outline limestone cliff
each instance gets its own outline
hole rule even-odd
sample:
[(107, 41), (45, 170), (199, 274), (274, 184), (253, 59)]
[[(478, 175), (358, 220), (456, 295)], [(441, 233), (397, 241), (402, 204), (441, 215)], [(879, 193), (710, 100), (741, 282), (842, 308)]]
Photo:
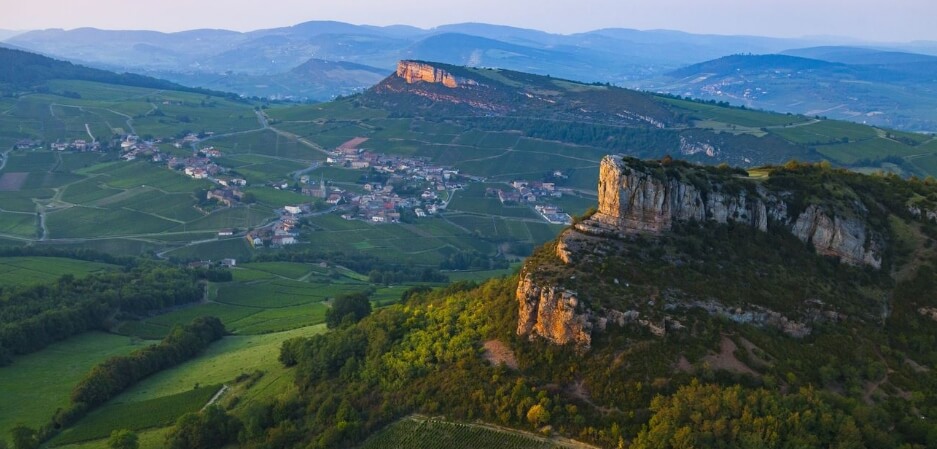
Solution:
[(398, 77), (402, 78), (409, 84), (413, 84), (419, 82), (434, 83), (441, 84), (450, 88), (455, 88), (459, 86), (457, 78), (445, 70), (433, 66), (429, 64), (420, 62), (403, 60), (398, 62), (396, 73)]
[(846, 263), (881, 268), (883, 243), (869, 230), (865, 221), (858, 217), (836, 215), (817, 205), (811, 205), (795, 217), (789, 215), (789, 206), (783, 199), (785, 192), (772, 192), (753, 182), (739, 180), (732, 186), (729, 181), (706, 176), (703, 170), (693, 174), (693, 179), (669, 175), (664, 171), (632, 166), (620, 157), (608, 155), (601, 163), (599, 185), (598, 211), (591, 219), (576, 226), (580, 231), (622, 234), (638, 232), (658, 233), (669, 230), (676, 221), (714, 221), (720, 223), (734, 222), (746, 224), (763, 231), (767, 230), (769, 221), (788, 229), (801, 240), (812, 244), (820, 254), (836, 257)]
[[(609, 324), (644, 326), (652, 335), (661, 335), (684, 326), (670, 312), (689, 309), (702, 310), (737, 322), (775, 328), (792, 337), (802, 337), (811, 333), (811, 322), (842, 320), (842, 314), (812, 297), (804, 298), (793, 308), (771, 308), (735, 295), (723, 301), (718, 295), (702, 297), (688, 295), (676, 290), (661, 294), (666, 285), (631, 286), (617, 278), (599, 280), (609, 286), (597, 289), (582, 279), (597, 267), (607, 267), (617, 259), (632, 257), (627, 244), (641, 234), (657, 235), (671, 230), (678, 222), (698, 222), (737, 223), (764, 232), (789, 232), (798, 239), (813, 246), (818, 254), (837, 258), (845, 264), (880, 269), (885, 245), (881, 231), (875, 231), (864, 217), (869, 213), (862, 201), (819, 197), (813, 205), (794, 202), (795, 195), (770, 183), (749, 179), (744, 173), (689, 165), (639, 161), (615, 156), (606, 156), (600, 166), (597, 213), (562, 233), (554, 245), (546, 248), (538, 261), (525, 264), (516, 292), (519, 308), (518, 334), (546, 340), (556, 344), (572, 344), (582, 349), (590, 348), (593, 329), (600, 332)], [(666, 264), (687, 264), (686, 260), (668, 260)], [(595, 304), (595, 294), (605, 299)], [(614, 272), (627, 276), (628, 270)], [(747, 285), (752, 279), (739, 279)]]
[(576, 293), (556, 286), (537, 286), (530, 273), (522, 273), (517, 290), (517, 295), (519, 302), (519, 318), (517, 331), (519, 335), (534, 335), (542, 337), (555, 344), (562, 345), (571, 343), (581, 348), (588, 349), (591, 341), (592, 320), (590, 314), (581, 310)]

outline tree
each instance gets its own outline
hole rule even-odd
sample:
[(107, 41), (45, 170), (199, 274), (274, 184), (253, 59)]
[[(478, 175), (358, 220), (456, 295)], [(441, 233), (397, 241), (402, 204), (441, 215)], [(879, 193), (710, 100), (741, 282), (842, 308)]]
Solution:
[(133, 431), (125, 429), (113, 430), (108, 441), (108, 447), (111, 449), (138, 449), (139, 447), (138, 435)]
[(358, 321), (371, 313), (371, 306), (368, 292), (360, 292), (349, 294), (341, 295), (335, 298), (331, 308), (326, 311), (326, 323), (328, 328), (335, 328), (340, 326), (346, 319), (353, 323)]
[(529, 422), (536, 427), (537, 426), (543, 425), (548, 423), (551, 417), (549, 411), (545, 407), (540, 404), (536, 404), (529, 409), (527, 413), (526, 417)]
[(14, 449), (35, 449), (39, 447), (39, 443), (36, 430), (33, 429), (22, 424), (18, 424), (10, 430)]

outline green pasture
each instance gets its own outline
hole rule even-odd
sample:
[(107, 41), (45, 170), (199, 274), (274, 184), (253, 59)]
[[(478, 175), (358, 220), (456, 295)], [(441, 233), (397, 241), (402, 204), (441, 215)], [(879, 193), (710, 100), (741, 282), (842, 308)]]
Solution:
[(0, 409), (0, 435), (6, 438), (9, 430), (18, 422), (36, 428), (45, 424), (51, 419), (56, 409), (68, 405), (71, 389), (92, 367), (112, 356), (123, 355), (152, 343), (128, 337), (98, 332), (88, 332), (54, 344), (38, 352), (13, 358), (13, 364), (0, 368), (0, 403), (4, 404)]
[(69, 274), (79, 278), (92, 273), (116, 268), (108, 264), (56, 257), (0, 257), (0, 285), (21, 285), (52, 282), (64, 275)]
[(122, 429), (137, 431), (153, 428), (165, 427), (173, 424), (177, 418), (188, 412), (196, 412), (203, 408), (223, 385), (216, 385), (194, 386), (191, 390), (167, 396), (136, 402), (121, 402), (111, 401), (106, 405), (92, 412), (58, 435), (49, 442), (49, 446), (59, 446), (93, 440), (108, 438), (113, 430)]

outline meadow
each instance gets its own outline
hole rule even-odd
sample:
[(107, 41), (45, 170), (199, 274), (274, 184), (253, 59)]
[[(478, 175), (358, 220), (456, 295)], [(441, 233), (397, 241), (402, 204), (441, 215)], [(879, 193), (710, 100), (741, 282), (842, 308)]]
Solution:
[(286, 331), (323, 323), (327, 306), (325, 302), (339, 295), (364, 291), (373, 287), (364, 280), (353, 278), (334, 270), (325, 273), (318, 265), (286, 262), (245, 263), (233, 269), (234, 281), (210, 284), (207, 301), (139, 320), (126, 321), (116, 330), (120, 333), (141, 338), (162, 339), (174, 325), (187, 323), (199, 316), (214, 316), (220, 318), (229, 331), (237, 335), (255, 335)]
[[(178, 417), (186, 413), (199, 411), (223, 387), (219, 384), (199, 386), (188, 391), (138, 402), (113, 402), (92, 412), (48, 442), (50, 446), (59, 446), (108, 437), (113, 429), (126, 429), (136, 431), (172, 425)], [(143, 409), (147, 413), (139, 413)]]
[(51, 282), (67, 274), (77, 277), (82, 277), (95, 272), (117, 268), (112, 265), (101, 263), (54, 257), (0, 257), (0, 285), (8, 286), (13, 285), (25, 285)]
[(7, 438), (9, 429), (20, 422), (36, 429), (48, 422), (57, 408), (68, 405), (70, 392), (76, 383), (94, 366), (112, 356), (125, 355), (150, 343), (135, 338), (99, 332), (89, 332), (52, 345), (39, 352), (17, 357), (12, 365), (0, 368), (0, 383), (4, 407), (0, 407), (0, 438)]
[[(165, 432), (165, 426), (186, 412), (201, 409), (223, 384), (233, 387), (220, 398), (233, 404), (232, 396), (237, 396), (237, 403), (246, 404), (253, 400), (274, 396), (294, 388), (289, 371), (277, 359), (281, 342), (290, 338), (307, 337), (325, 331), (324, 324), (270, 334), (245, 336), (228, 336), (213, 344), (201, 355), (172, 369), (160, 372), (143, 380), (98, 409), (52, 440), (51, 445), (67, 448), (90, 448), (105, 447), (109, 429), (122, 428), (141, 430), (141, 447), (160, 448)], [(250, 386), (237, 386), (235, 378), (260, 371), (264, 374)], [(147, 409), (147, 414), (138, 412)]]

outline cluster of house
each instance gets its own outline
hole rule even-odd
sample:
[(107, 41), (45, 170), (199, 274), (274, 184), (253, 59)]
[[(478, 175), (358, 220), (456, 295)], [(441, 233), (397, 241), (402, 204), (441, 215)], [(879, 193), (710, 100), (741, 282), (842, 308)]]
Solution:
[(14, 145), (14, 150), (22, 150), (37, 149), (42, 147), (44, 143), (40, 140), (32, 139), (19, 139)]
[(337, 205), (348, 202), (346, 200), (347, 192), (339, 188), (327, 186), (323, 178), (320, 179), (318, 184), (310, 184), (310, 178), (307, 174), (300, 177), (301, 189), (302, 194), (311, 197), (320, 199), (331, 205)]
[(294, 205), (286, 206), (282, 209), (278, 211), (278, 219), (272, 223), (263, 227), (248, 232), (245, 237), (250, 245), (254, 248), (271, 247), (282, 247), (298, 243), (297, 238), (298, 234), (297, 227), (302, 216), (311, 212), (311, 208), (309, 204)]
[(196, 155), (186, 158), (171, 157), (168, 161), (168, 168), (175, 170), (182, 170), (186, 175), (196, 179), (200, 179), (213, 178), (226, 171), (225, 169), (214, 162), (213, 158), (221, 156), (221, 152), (213, 148), (201, 150)]
[[(192, 145), (199, 142), (201, 140), (200, 136), (194, 133), (189, 133), (181, 139), (177, 139), (172, 145), (176, 148), (181, 148), (187, 145)], [(213, 136), (215, 132), (204, 132), (201, 136), (209, 137)]]
[(219, 203), (230, 207), (240, 203), (243, 197), (243, 192), (236, 187), (225, 187), (209, 190), (206, 194), (206, 200), (215, 200)]
[[(76, 139), (70, 142), (55, 142), (49, 145), (53, 151), (75, 151), (88, 152), (101, 151), (101, 144), (97, 141), (89, 142), (83, 139)], [(31, 148), (28, 146), (23, 149)], [(18, 144), (16, 148), (20, 148)]]
[(162, 141), (159, 139), (152, 141), (144, 141), (137, 136), (132, 134), (124, 137), (120, 144), (121, 154), (121, 158), (127, 161), (131, 161), (136, 159), (145, 157), (150, 158), (155, 162), (161, 162), (164, 158), (157, 145)]
[[(426, 217), (435, 214), (446, 205), (437, 197), (437, 192), (463, 189), (465, 178), (455, 169), (430, 164), (428, 159), (378, 153), (358, 148), (367, 138), (356, 138), (346, 142), (334, 150), (327, 159), (326, 163), (354, 169), (371, 169), (386, 176), (385, 182), (368, 182), (363, 185), (364, 194), (353, 194), (346, 192), (326, 191), (325, 184), (304, 188), (303, 193), (314, 197), (328, 198), (331, 203), (337, 193), (342, 195), (342, 201), (350, 205), (350, 212), (343, 214), (345, 219), (360, 219), (378, 223), (399, 222), (402, 210), (411, 210), (416, 217)], [(400, 194), (393, 186), (410, 186), (408, 192), (420, 192), (415, 194)]]
[(509, 183), (513, 190), (495, 189), (486, 189), (487, 195), (496, 195), (502, 204), (509, 203), (534, 203), (543, 198), (557, 198), (562, 197), (562, 192), (556, 188), (555, 183), (551, 182), (545, 182), (516, 180)]
[[(354, 212), (342, 216), (347, 219), (360, 219), (380, 223), (394, 223), (400, 221), (400, 210), (410, 210), (417, 217), (426, 217), (437, 213), (447, 205), (439, 199), (433, 182), (417, 195), (401, 195), (395, 192), (394, 186), (396, 181), (407, 181), (404, 177), (397, 178), (391, 177), (386, 184), (374, 183), (365, 184), (366, 193), (349, 197), (348, 202)], [(443, 188), (460, 189), (463, 187), (454, 185), (450, 187), (444, 185)]]
[(347, 143), (333, 151), (325, 163), (356, 169), (373, 168), (376, 172), (396, 175), (405, 179), (431, 182), (436, 189), (441, 191), (450, 188), (457, 188), (453, 180), (459, 178), (459, 170), (440, 166), (430, 165), (427, 159), (377, 153), (358, 148), (349, 148)]
[(552, 182), (515, 180), (509, 184), (512, 189), (500, 189), (490, 188), (486, 189), (486, 196), (496, 196), (502, 204), (533, 204), (538, 202), (543, 203), (533, 206), (537, 213), (550, 223), (559, 224), (571, 224), (572, 218), (560, 208), (545, 203), (546, 199), (562, 197), (562, 191)]
[(572, 217), (561, 209), (552, 205), (536, 205), (535, 209), (544, 219), (553, 224), (562, 224), (567, 225), (572, 224)]

